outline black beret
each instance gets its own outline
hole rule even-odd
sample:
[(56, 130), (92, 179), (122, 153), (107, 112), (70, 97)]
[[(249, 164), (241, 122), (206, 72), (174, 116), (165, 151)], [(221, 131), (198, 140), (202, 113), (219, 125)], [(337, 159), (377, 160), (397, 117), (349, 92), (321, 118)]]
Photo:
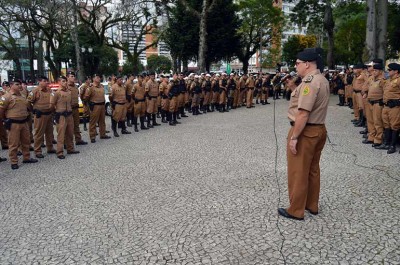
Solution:
[(41, 75), (37, 77), (37, 80), (41, 81), (42, 80), (47, 80), (49, 79), (45, 76)]
[(103, 77), (99, 74), (94, 74), (93, 73), (92, 78), (97, 77)]
[(2, 86), (9, 86), (10, 84), (8, 81), (4, 81), (2, 84)]
[(10, 81), (11, 85), (13, 83), (22, 83), (21, 79), (20, 79), (16, 77), (15, 77)]
[(160, 78), (164, 78), (165, 76), (161, 74), (160, 77)]
[(67, 74), (67, 76), (72, 75), (76, 76), (75, 75), (75, 73), (71, 71), (68, 71)]
[(373, 67), (373, 69), (379, 70), (383, 70), (383, 65), (381, 64), (374, 64)]
[(376, 64), (382, 64), (383, 66), (383, 60), (378, 58), (375, 58), (375, 60), (374, 58), (372, 62)]
[(352, 67), (354, 68), (352, 69), (364, 69), (364, 64), (360, 63), (358, 63)]
[(68, 79), (64, 76), (59, 76), (58, 80), (64, 79), (62, 80), (66, 80)]
[(395, 63), (391, 63), (388, 65), (388, 69), (391, 70), (396, 70), (400, 72), (400, 64)]
[(118, 79), (122, 79), (123, 77), (121, 75), (118, 75), (114, 78), (117, 80)]
[(316, 61), (319, 55), (319, 54), (313, 51), (309, 50), (305, 51), (303, 51), (298, 53), (297, 55), (297, 59), (304, 61), (309, 61), (307, 62)]
[(148, 75), (155, 75), (155, 72), (151, 71), (150, 71)]

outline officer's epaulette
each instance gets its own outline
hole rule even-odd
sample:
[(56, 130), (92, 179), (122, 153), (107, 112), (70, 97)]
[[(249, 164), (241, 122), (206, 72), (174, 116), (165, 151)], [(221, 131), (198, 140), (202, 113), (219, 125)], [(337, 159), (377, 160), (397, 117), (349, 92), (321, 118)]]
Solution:
[(308, 75), (304, 80), (305, 83), (310, 83), (313, 79), (313, 75)]

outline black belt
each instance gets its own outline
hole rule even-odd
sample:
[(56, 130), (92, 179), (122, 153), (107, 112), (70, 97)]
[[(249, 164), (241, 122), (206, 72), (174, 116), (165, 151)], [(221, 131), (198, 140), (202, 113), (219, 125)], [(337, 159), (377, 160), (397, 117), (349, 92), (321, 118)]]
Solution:
[(150, 99), (157, 99), (159, 97), (157, 96), (149, 96)]
[(94, 105), (105, 105), (105, 102), (101, 102), (97, 103), (93, 102), (89, 102), (89, 104)]
[(164, 95), (160, 96), (163, 98), (161, 99), (168, 99), (168, 96)]
[[(320, 126), (325, 124), (320, 124), (310, 123), (306, 123), (306, 126)], [(295, 125), (295, 122), (294, 121), (290, 121), (290, 125), (293, 126)]]
[(29, 119), (30, 118), (27, 118), (23, 120), (8, 119), (11, 123), (15, 123), (20, 124), (26, 123)]
[(135, 99), (135, 102), (145, 102), (145, 99)]
[(73, 106), (72, 109), (78, 109), (79, 108), (79, 104), (78, 106)]
[(71, 112), (65, 111), (63, 112), (56, 112), (57, 115), (68, 117), (69, 116), (72, 114), (72, 110)]
[(253, 87), (254, 88), (249, 87), (248, 89), (253, 90), (255, 88)]
[(381, 99), (379, 100), (368, 100), (368, 102), (372, 105), (379, 103), (381, 105), (383, 105), (383, 100)]
[[(49, 115), (53, 113), (52, 111), (46, 112), (44, 112), (40, 111), (40, 115)], [(33, 112), (34, 113), (38, 111), (39, 110), (34, 109)]]
[(361, 90), (352, 90), (356, 93), (361, 93)]
[(127, 103), (122, 103), (113, 101), (113, 104), (124, 105)]

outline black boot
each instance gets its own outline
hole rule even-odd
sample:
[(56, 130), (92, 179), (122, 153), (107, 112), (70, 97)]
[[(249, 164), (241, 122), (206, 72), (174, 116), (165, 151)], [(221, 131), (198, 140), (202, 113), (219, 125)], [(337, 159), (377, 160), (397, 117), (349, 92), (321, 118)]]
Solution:
[(88, 118), (86, 117), (84, 118), (83, 119), (84, 131), (87, 131), (87, 126)]
[(380, 146), (375, 149), (385, 150), (389, 150), (390, 149), (391, 139), (392, 132), (390, 128), (386, 128), (384, 129), (384, 133), (383, 144), (382, 142), (381, 146)]
[(144, 123), (145, 123), (144, 119), (145, 119), (144, 115), (143, 117), (140, 117), (141, 130), (146, 130), (150, 129), (146, 127)]
[(168, 114), (169, 125), (174, 126), (176, 125), (174, 121), (173, 114), (172, 112), (168, 112), (167, 114)]
[(390, 147), (388, 151), (387, 152), (388, 154), (392, 154), (392, 153), (396, 152), (396, 145), (398, 140), (399, 132), (398, 130), (391, 130), (392, 134), (391, 132), (391, 138)]
[(200, 112), (199, 106), (197, 106), (196, 109), (196, 115), (201, 115), (204, 113)]
[(162, 111), (160, 106), (159, 108), (158, 106), (157, 118), (161, 118), (161, 116), (160, 116)]
[(113, 119), (111, 119), (112, 126), (113, 134), (114, 132), (114, 137), (119, 137), (119, 135), (117, 131), (117, 122)]
[(151, 125), (151, 114), (147, 114), (147, 128), (153, 128), (153, 125)]
[(162, 124), (157, 123), (156, 120), (156, 114), (152, 114), (153, 127), (154, 126), (159, 126)]
[(368, 129), (366, 127), (364, 130), (359, 132), (361, 134), (367, 134), (368, 133)]
[(132, 127), (132, 123), (131, 122), (132, 118), (132, 114), (131, 113), (127, 113), (127, 125), (128, 127)]
[(185, 113), (184, 109), (186, 108), (182, 107), (181, 106), (180, 111), (181, 117), (188, 117)]
[(222, 113), (225, 111), (225, 106), (223, 104), (219, 104), (219, 112)]
[(134, 126), (134, 131), (136, 132), (140, 131), (138, 130), (137, 117), (133, 117), (133, 121), (132, 122)]
[(161, 110), (161, 115), (162, 119), (161, 122), (163, 123), (167, 123), (166, 116), (166, 111), (165, 110)]
[(187, 103), (188, 112), (191, 113), (193, 112), (193, 107), (190, 106), (192, 106), (192, 102), (190, 100), (188, 104)]
[(353, 126), (358, 127), (363, 127), (365, 122), (364, 123), (364, 119), (365, 119), (363, 114), (363, 110), (360, 110), (359, 113), (359, 122), (355, 123), (355, 125)]
[(198, 115), (196, 109), (196, 107), (192, 107), (192, 115)]
[(352, 98), (348, 98), (348, 105), (350, 109), (353, 109), (353, 103)]
[(225, 112), (229, 112), (229, 108), (224, 104), (223, 105), (223, 111)]
[(173, 115), (173, 122), (176, 124), (181, 124), (181, 122), (177, 121), (179, 113), (178, 112), (174, 112)]
[(124, 121), (122, 121), (120, 122), (122, 130), (121, 131), (122, 134), (131, 134), (131, 132), (129, 131), (127, 131), (126, 126)]

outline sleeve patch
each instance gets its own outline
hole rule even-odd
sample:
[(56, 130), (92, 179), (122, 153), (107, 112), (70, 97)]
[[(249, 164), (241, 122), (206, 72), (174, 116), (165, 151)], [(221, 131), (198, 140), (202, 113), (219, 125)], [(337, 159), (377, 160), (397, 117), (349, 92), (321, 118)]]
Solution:
[(305, 96), (309, 94), (310, 92), (310, 88), (307, 86), (305, 86), (303, 90), (302, 95)]

